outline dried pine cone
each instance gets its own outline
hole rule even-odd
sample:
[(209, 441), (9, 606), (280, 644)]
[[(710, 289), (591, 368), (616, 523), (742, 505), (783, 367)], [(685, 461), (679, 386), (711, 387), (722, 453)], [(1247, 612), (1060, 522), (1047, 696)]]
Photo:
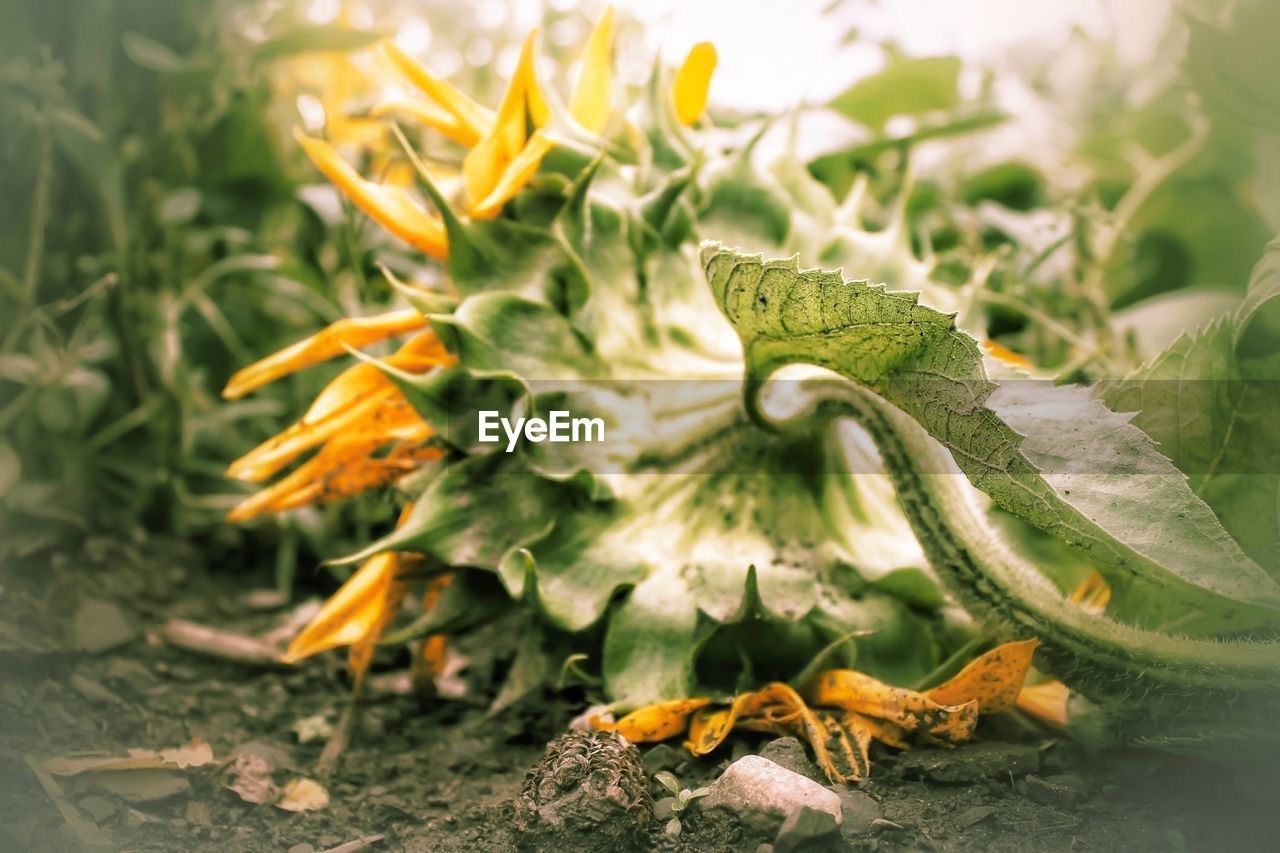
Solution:
[(543, 757), (529, 773), (522, 792), (515, 804), (515, 822), (520, 846), (542, 849), (571, 843), (572, 850), (607, 851), (645, 847), (652, 818), (652, 801), (639, 751), (625, 739), (611, 732), (567, 732), (549, 744)]

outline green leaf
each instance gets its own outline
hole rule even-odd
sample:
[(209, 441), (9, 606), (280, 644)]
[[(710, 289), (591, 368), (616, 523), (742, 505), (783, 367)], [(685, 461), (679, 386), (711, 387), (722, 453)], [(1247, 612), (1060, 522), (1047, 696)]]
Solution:
[(1089, 390), (1022, 381), (996, 385), (988, 380), (976, 342), (955, 327), (954, 318), (920, 304), (916, 294), (891, 292), (878, 285), (845, 281), (838, 272), (799, 269), (795, 259), (767, 261), (706, 243), (702, 259), (717, 302), (742, 339), (749, 377), (758, 382), (783, 365), (802, 362), (832, 370), (897, 407), (948, 449), (960, 470), (998, 505), (1088, 554), (1108, 577), (1127, 615), (1136, 622), (1204, 634), (1274, 625), (1280, 605), (1280, 586), (1241, 550), (1180, 473), (1127, 418), (1110, 412)]
[(135, 32), (125, 32), (122, 37), (122, 41), (125, 53), (136, 64), (144, 68), (164, 74), (178, 76), (200, 76), (210, 74), (214, 71), (213, 63), (207, 59), (180, 56), (166, 46)]
[(1280, 92), (1275, 85), (1280, 76), (1280, 55), (1275, 51), (1280, 38), (1280, 7), (1270, 0), (1243, 0), (1235, 7), (1229, 28), (1223, 29), (1190, 16), (1186, 19), (1190, 30), (1186, 66), (1192, 81), (1201, 94), (1209, 110), (1225, 114), (1245, 124), (1280, 130)]
[(1280, 422), (1280, 395), (1276, 394), (1280, 343), (1280, 241), (1273, 242), (1251, 278), (1248, 294), (1234, 315), (1223, 316), (1198, 332), (1181, 335), (1165, 351), (1122, 381), (1105, 384), (1104, 398), (1113, 410), (1136, 413), (1133, 420), (1188, 477), (1193, 490), (1207, 503), (1246, 552), (1276, 577), (1280, 577), (1280, 443), (1275, 442), (1275, 425)]
[(355, 30), (333, 25), (301, 26), (283, 33), (260, 44), (254, 51), (254, 58), (259, 61), (269, 61), (312, 52), (346, 52), (358, 50), (374, 44), (390, 34), (379, 30)]
[(873, 129), (883, 129), (888, 120), (897, 115), (915, 115), (954, 108), (960, 102), (956, 85), (962, 65), (957, 57), (935, 57), (911, 59), (894, 57), (883, 71), (859, 81), (832, 100), (831, 108)]

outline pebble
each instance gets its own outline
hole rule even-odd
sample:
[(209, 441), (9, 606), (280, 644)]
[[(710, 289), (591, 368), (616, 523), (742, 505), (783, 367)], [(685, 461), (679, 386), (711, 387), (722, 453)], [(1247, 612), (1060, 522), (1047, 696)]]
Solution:
[(841, 827), (841, 834), (844, 839), (851, 842), (871, 834), (874, 828), (873, 821), (882, 817), (879, 803), (866, 792), (847, 788), (840, 785), (832, 785), (827, 788), (838, 795), (841, 801), (842, 822)]
[(1080, 789), (1044, 779), (1034, 775), (1028, 775), (1023, 783), (1024, 789), (1028, 798), (1042, 805), (1053, 806), (1071, 806), (1076, 804), (1084, 798), (1084, 793)]
[(807, 806), (816, 811), (827, 813), (838, 827), (842, 821), (842, 803), (838, 795), (819, 784), (758, 755), (747, 755), (734, 762), (710, 787), (710, 793), (699, 804), (701, 809), (722, 809), (735, 813), (745, 824), (772, 835), (794, 811)]
[(967, 809), (959, 814), (956, 819), (957, 825), (963, 828), (971, 827), (985, 820), (994, 814), (997, 810), (993, 807), (987, 806), (976, 806)]
[(80, 651), (97, 654), (125, 645), (139, 636), (139, 632), (122, 609), (112, 601), (90, 600), (81, 603), (74, 614), (72, 631), (75, 648)]
[(797, 738), (788, 736), (776, 739), (768, 743), (760, 750), (759, 755), (785, 768), (821, 784), (826, 784), (826, 778), (815, 764), (809, 759), (804, 746)]
[(922, 776), (934, 782), (945, 784), (966, 784), (989, 779), (1008, 781), (1011, 776), (1015, 778), (1038, 772), (1040, 767), (1040, 751), (1038, 746), (993, 742), (969, 745), (956, 750), (921, 750), (905, 754), (899, 760), (899, 765), (906, 776)]
[(827, 811), (820, 811), (808, 806), (802, 806), (791, 813), (783, 823), (774, 842), (774, 850), (778, 853), (789, 853), (840, 832), (841, 822), (837, 816)]

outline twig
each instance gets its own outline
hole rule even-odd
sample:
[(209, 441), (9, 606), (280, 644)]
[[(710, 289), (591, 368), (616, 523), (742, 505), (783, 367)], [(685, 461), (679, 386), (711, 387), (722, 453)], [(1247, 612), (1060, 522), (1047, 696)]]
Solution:
[(349, 703), (343, 712), (329, 740), (323, 750), (315, 768), (317, 775), (324, 777), (332, 774), (343, 754), (350, 745), (364, 709), (364, 685), (362, 680), (353, 689)]
[(162, 629), (163, 636), (170, 644), (199, 654), (230, 661), (274, 668), (288, 668), (288, 665), (278, 660), (276, 648), (259, 639), (178, 619), (171, 619)]
[(385, 839), (385, 834), (376, 834), (353, 840), (328, 849), (320, 852), (323, 853), (355, 853), (360, 850), (364, 849)]

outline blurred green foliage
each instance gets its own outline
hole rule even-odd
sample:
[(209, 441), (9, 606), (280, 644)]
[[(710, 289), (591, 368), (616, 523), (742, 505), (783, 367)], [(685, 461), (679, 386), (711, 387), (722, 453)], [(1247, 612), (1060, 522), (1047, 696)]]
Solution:
[[(317, 378), (289, 383), (251, 402), (227, 406), (218, 398), (221, 385), (235, 368), (342, 315), (329, 281), (341, 268), (373, 264), (333, 251), (332, 232), (346, 225), (325, 221), (297, 198), (299, 164), (289, 139), (288, 91), (279, 84), (274, 63), (303, 52), (366, 45), (380, 34), (305, 23), (290, 5), (184, 0), (145, 3), (56, 1), (6, 4), (0, 18), (0, 124), (6, 128), (0, 150), (0, 192), (8, 226), (0, 231), (0, 483), (6, 552), (21, 555), (95, 527), (160, 529), (197, 537), (216, 535), (227, 547), (245, 544), (220, 523), (236, 496), (221, 474), (228, 461), (267, 436), (316, 389)], [(274, 524), (258, 529), (274, 540)]]

